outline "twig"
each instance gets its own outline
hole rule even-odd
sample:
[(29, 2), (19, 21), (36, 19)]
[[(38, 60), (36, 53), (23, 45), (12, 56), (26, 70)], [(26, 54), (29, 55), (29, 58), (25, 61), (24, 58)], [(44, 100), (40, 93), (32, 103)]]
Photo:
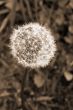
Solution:
[(9, 94), (5, 89), (4, 91), (0, 92), (0, 98), (1, 98), (5, 97), (10, 96), (10, 92)]
[(0, 28), (0, 33), (4, 30), (7, 24), (10, 17), (10, 14), (8, 14), (8, 15), (3, 21)]
[(28, 0), (24, 0), (24, 1), (26, 4), (28, 12), (29, 18), (32, 19), (32, 13), (31, 8), (29, 4), (29, 1)]
[(0, 15), (5, 14), (9, 12), (8, 9), (2, 9), (4, 10), (0, 10)]
[(0, 0), (0, 5), (2, 5), (6, 2), (2, 0), (1, 2)]
[(27, 109), (24, 105), (25, 101), (24, 96), (24, 91), (25, 83), (25, 79), (27, 76), (29, 72), (29, 69), (27, 68), (26, 67), (24, 75), (22, 77), (21, 90), (21, 98), (22, 108), (23, 110), (27, 110)]
[(23, 18), (24, 22), (26, 20), (25, 11), (25, 9), (23, 4), (23, 0), (20, 0), (20, 6)]
[(14, 24), (16, 11), (16, 8), (17, 0), (13, 0), (13, 4), (12, 5), (13, 7), (10, 14), (11, 14), (11, 18), (10, 16), (11, 20), (10, 18), (11, 26), (15, 25)]
[(38, 1), (39, 0), (34, 0), (34, 7), (36, 20), (37, 20), (37, 13), (38, 5), (37, 7)]
[(1, 58), (0, 57), (0, 62), (7, 68), (9, 68), (9, 65)]
[(53, 97), (45, 96), (41, 96), (37, 97), (33, 100), (38, 102), (45, 101), (49, 101), (53, 99)]

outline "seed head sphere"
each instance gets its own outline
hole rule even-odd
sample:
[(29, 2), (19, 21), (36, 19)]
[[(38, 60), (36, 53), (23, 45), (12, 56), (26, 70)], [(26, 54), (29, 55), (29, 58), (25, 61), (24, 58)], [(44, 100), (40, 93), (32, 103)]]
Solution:
[(28, 23), (30, 24), (23, 25), (18, 27), (18, 29), (14, 29), (12, 34), (10, 38), (10, 46), (12, 55), (17, 59), (19, 63), (23, 65), (24, 67), (28, 67), (35, 68), (44, 67), (48, 65), (53, 57), (54, 57), (56, 49), (55, 41), (53, 36), (51, 34), (50, 30), (49, 30), (37, 23)]

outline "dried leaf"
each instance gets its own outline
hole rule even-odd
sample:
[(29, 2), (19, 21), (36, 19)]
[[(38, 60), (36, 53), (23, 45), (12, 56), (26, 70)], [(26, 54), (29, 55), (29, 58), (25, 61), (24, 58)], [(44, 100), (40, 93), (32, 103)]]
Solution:
[(69, 81), (73, 80), (73, 75), (69, 72), (64, 72), (64, 77), (65, 77), (67, 81)]
[(34, 79), (32, 80), (34, 80), (34, 84), (39, 88), (43, 86), (45, 82), (45, 79), (43, 75), (38, 73), (34, 75)]
[(73, 0), (70, 0), (69, 6), (72, 8), (73, 8)]
[(65, 42), (67, 42), (69, 44), (73, 44), (73, 35), (70, 35), (64, 38)]
[(73, 25), (70, 25), (69, 28), (69, 32), (73, 34)]

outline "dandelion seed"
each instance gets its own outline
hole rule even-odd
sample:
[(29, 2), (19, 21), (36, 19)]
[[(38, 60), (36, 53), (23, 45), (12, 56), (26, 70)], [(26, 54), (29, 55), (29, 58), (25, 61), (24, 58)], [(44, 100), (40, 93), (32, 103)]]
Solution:
[(56, 49), (55, 41), (53, 35), (52, 37), (51, 32), (44, 27), (37, 23), (31, 23), (21, 26), (19, 26), (18, 29), (14, 29), (13, 34), (11, 36), (10, 40), (10, 44), (11, 52), (16, 59), (17, 59), (19, 63), (26, 67), (36, 68), (37, 66), (37, 68), (40, 67), (44, 67), (48, 65), (53, 57), (54, 57)]

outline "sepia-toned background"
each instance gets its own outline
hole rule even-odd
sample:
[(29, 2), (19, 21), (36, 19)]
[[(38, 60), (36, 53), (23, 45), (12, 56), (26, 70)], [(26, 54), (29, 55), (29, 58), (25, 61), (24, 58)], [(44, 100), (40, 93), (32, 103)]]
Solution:
[[(0, 110), (50, 110), (73, 110), (73, 0), (0, 0)], [(41, 68), (40, 71), (29, 69), (28, 73), (25, 75), (23, 75), (27, 72), (25, 68), (20, 65), (16, 63), (15, 59), (11, 55), (9, 46), (10, 40), (10, 36), (13, 30), (13, 28), (17, 28), (19, 24), (20, 25), (29, 23), (30, 22), (37, 22), (41, 24), (47, 28), (47, 29), (51, 29), (51, 31), (56, 40), (57, 50), (55, 58), (51, 61), (51, 64), (44, 68)], [(24, 78), (24, 84), (23, 81), (23, 76)]]

